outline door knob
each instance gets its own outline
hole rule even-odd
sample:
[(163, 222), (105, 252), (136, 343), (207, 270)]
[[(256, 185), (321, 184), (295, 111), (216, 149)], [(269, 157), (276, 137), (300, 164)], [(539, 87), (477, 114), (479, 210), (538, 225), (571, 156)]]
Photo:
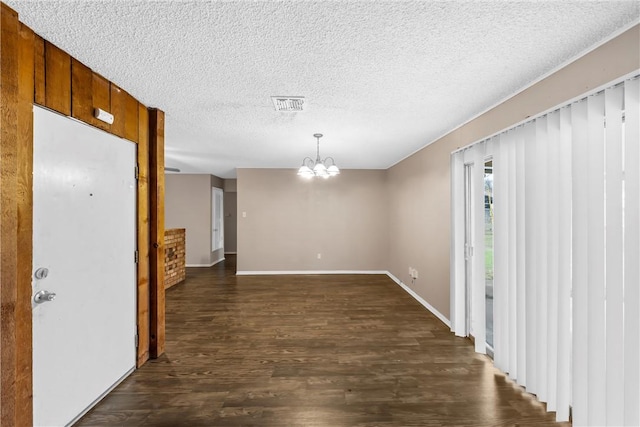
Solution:
[(44, 290), (37, 292), (34, 296), (34, 302), (37, 304), (41, 304), (45, 302), (52, 301), (55, 299), (56, 295), (55, 293), (51, 293), (45, 290)]

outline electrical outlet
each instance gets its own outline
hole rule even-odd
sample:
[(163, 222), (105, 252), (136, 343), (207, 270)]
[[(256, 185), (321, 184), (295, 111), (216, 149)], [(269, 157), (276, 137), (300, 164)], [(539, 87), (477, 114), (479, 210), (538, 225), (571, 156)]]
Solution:
[(322, 258), (322, 254), (320, 253), (317, 254), (317, 259), (321, 259)]
[(418, 279), (418, 273), (417, 269), (414, 269), (414, 274), (413, 278), (415, 279)]

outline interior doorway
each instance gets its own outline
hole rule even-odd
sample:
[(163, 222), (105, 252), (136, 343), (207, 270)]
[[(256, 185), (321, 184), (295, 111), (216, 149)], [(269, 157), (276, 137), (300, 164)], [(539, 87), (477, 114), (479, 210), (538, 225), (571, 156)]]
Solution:
[(222, 250), (224, 247), (224, 197), (222, 189), (213, 187), (212, 190), (212, 247), (211, 251), (214, 252), (218, 250)]

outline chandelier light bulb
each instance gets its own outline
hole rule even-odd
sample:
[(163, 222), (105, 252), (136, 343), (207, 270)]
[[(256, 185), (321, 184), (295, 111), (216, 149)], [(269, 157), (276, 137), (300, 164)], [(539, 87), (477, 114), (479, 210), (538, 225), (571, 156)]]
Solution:
[(319, 153), (319, 140), (324, 135), (317, 133), (313, 135), (317, 140), (317, 152), (315, 161), (309, 157), (303, 158), (302, 165), (298, 170), (297, 174), (305, 178), (320, 177), (327, 179), (340, 174), (340, 171), (332, 157), (328, 157), (322, 160)]

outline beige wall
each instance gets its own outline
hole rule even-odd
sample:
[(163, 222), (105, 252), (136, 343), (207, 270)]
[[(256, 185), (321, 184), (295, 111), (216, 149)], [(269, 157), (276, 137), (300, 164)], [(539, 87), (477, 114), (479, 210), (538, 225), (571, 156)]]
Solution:
[(390, 254), (389, 271), (404, 282), (408, 284), (408, 266), (418, 268), (419, 276), (412, 289), (449, 319), (450, 183), (450, 153), (456, 149), (465, 146), (598, 87), (640, 68), (640, 28), (636, 26), (621, 35), (472, 121), (447, 135), (388, 170), (390, 221)]
[(237, 253), (237, 179), (224, 179), (223, 185), (224, 193), (224, 247), (225, 253)]
[(224, 179), (223, 182), (223, 188), (224, 192), (229, 192), (229, 193), (233, 192), (233, 193), (237, 192), (237, 180), (235, 179)]
[[(238, 271), (325, 271), (348, 270), (357, 271), (384, 270), (388, 253), (388, 219), (386, 182), (386, 172), (379, 170), (344, 170), (338, 178), (309, 180), (296, 176), (296, 169), (237, 169), (238, 235)], [(316, 258), (319, 252), (322, 258)]]
[(211, 218), (212, 186), (222, 188), (222, 179), (211, 175), (191, 174), (165, 174), (165, 228), (186, 228), (186, 265), (201, 266), (210, 265), (223, 257), (223, 250), (211, 252)]

